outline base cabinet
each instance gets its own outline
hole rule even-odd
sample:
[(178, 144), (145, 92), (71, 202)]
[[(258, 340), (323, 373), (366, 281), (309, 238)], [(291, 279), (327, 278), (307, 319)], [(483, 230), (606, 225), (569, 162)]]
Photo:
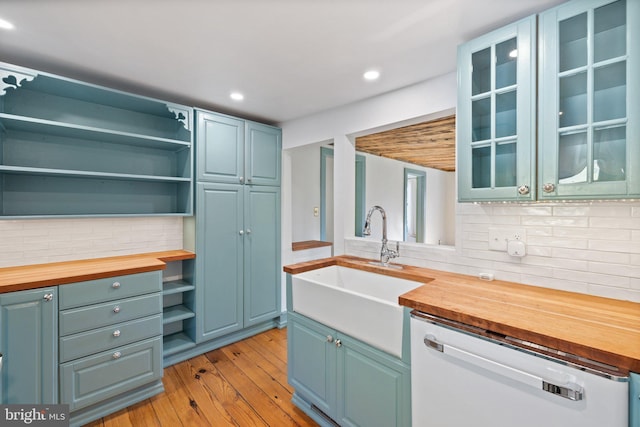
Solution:
[(59, 286), (59, 347), (60, 403), (69, 405), (71, 426), (81, 425), (163, 391), (161, 380), (163, 373), (162, 335), (163, 315), (161, 271), (152, 271), (141, 273), (103, 278)]
[(2, 353), (2, 364), (0, 372), (0, 404), (56, 404), (58, 397), (57, 388), (57, 365), (58, 361), (57, 354), (58, 321), (57, 314), (57, 288), (43, 288), (41, 289), (0, 294), (0, 353)]
[(293, 401), (321, 425), (362, 426), (410, 426), (410, 367), (399, 360), (335, 330), (298, 314), (289, 312), (288, 317), (288, 371), (289, 383), (296, 389)]
[(640, 427), (640, 373), (631, 373), (630, 377), (631, 381), (630, 386), (630, 392), (629, 411), (630, 409), (629, 426), (632, 427)]

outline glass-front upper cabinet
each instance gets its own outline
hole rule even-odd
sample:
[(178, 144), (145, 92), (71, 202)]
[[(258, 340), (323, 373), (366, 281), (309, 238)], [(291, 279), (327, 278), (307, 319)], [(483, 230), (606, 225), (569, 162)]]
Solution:
[(536, 48), (536, 17), (532, 16), (478, 38), (459, 46), (458, 53), (457, 145), (458, 201), (509, 200), (535, 200), (535, 187)]
[(540, 14), (539, 39), (540, 54), (539, 59), (539, 199), (579, 199), (640, 197), (640, 114), (640, 69), (638, 65), (640, 42), (640, 0), (574, 0)]

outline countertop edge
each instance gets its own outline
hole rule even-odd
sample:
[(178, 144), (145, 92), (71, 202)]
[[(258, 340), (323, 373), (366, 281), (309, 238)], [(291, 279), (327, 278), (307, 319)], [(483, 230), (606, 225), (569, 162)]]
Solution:
[(0, 293), (12, 292), (46, 287), (116, 276), (141, 273), (166, 269), (166, 262), (195, 258), (195, 254), (189, 251), (181, 250), (170, 250), (137, 254), (67, 261), (0, 268)]

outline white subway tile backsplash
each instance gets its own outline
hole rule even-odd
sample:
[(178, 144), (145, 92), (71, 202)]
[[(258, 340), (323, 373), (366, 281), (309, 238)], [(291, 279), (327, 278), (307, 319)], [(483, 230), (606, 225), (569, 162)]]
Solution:
[(621, 205), (611, 206), (594, 205), (590, 207), (590, 211), (589, 215), (592, 217), (627, 217), (631, 216), (632, 207), (630, 206)]
[(557, 227), (553, 229), (553, 235), (561, 237), (571, 237), (592, 239), (605, 240), (630, 240), (632, 231), (627, 229), (617, 229), (595, 228), (574, 228), (566, 227), (568, 228)]
[(145, 217), (141, 218), (83, 218), (73, 219), (69, 218), (32, 220), (0, 220), (0, 267), (63, 261), (176, 249), (182, 249), (182, 217)]
[(557, 226), (566, 227), (588, 227), (589, 225), (587, 217), (571, 217), (549, 216), (525, 216), (521, 217), (521, 224), (528, 226), (550, 226), (559, 227)]
[(640, 220), (626, 216), (628, 217), (590, 217), (590, 226), (600, 228), (612, 228), (619, 229), (617, 228), (632, 229), (640, 229)]
[(587, 205), (568, 205), (564, 204), (560, 206), (555, 206), (551, 209), (554, 216), (588, 216), (590, 212), (590, 207)]
[(640, 277), (640, 266), (636, 265), (631, 265), (619, 263), (607, 263), (590, 261), (589, 264), (588, 271), (598, 273), (607, 274), (613, 276)]
[(612, 252), (624, 252), (633, 253), (637, 254), (640, 253), (640, 243), (633, 241), (616, 241), (598, 240), (589, 241), (589, 249), (601, 251)]
[[(407, 264), (424, 266), (437, 265), (439, 269), (476, 276), (480, 271), (492, 271), (496, 279), (518, 282), (532, 285), (640, 302), (640, 201), (604, 201), (600, 202), (579, 202), (532, 204), (458, 204), (456, 222), (456, 248), (447, 252), (446, 261), (435, 260), (434, 250), (421, 246), (411, 246), (411, 257), (406, 258)], [(489, 227), (515, 225), (525, 230), (527, 255), (522, 258), (512, 258), (504, 252), (487, 250)], [(379, 242), (368, 241), (359, 246), (361, 256), (376, 258)], [(345, 247), (348, 254), (353, 254), (351, 241), (347, 240)], [(369, 244), (370, 250), (363, 249)]]

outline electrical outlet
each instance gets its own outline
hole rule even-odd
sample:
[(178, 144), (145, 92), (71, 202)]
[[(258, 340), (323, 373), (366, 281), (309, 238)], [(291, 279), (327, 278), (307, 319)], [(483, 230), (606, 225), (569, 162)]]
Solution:
[(493, 228), (489, 228), (489, 249), (497, 251), (507, 251), (507, 243), (512, 240), (521, 241), (525, 241), (525, 233), (524, 229)]
[(313, 213), (314, 217), (318, 217), (319, 215), (319, 207), (314, 207), (313, 209)]

